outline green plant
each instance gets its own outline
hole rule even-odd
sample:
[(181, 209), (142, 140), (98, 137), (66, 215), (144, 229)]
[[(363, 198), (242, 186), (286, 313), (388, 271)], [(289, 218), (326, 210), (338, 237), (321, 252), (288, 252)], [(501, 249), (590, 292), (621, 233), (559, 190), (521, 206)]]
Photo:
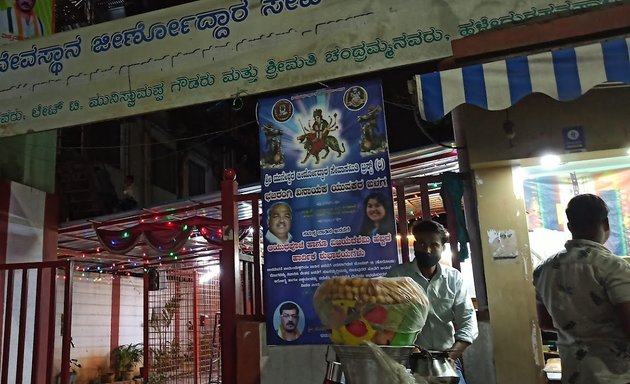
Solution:
[(136, 364), (141, 363), (143, 356), (143, 348), (141, 342), (136, 344), (128, 344), (119, 346), (114, 350), (116, 361), (117, 366), (117, 370), (120, 372), (133, 370)]
[(150, 373), (147, 384), (165, 384), (168, 378), (165, 374), (159, 373), (160, 374), (152, 373), (151, 375)]
[(158, 346), (162, 347), (166, 343), (165, 334), (167, 334), (171, 325), (173, 318), (177, 310), (178, 303), (182, 300), (181, 294), (172, 296), (164, 305), (164, 306), (160, 311), (153, 308), (149, 322), (149, 326), (158, 334)]
[(175, 340), (169, 340), (169, 335), (171, 330), (173, 319), (178, 309), (179, 302), (182, 300), (182, 294), (177, 295), (173, 295), (169, 300), (165, 302), (162, 308), (152, 308), (149, 322), (149, 326), (156, 337), (157, 335), (157, 340), (151, 342), (151, 347), (150, 349), (152, 362), (151, 365), (157, 372), (162, 373), (170, 367), (172, 363), (177, 361), (177, 357), (179, 354), (179, 343)]

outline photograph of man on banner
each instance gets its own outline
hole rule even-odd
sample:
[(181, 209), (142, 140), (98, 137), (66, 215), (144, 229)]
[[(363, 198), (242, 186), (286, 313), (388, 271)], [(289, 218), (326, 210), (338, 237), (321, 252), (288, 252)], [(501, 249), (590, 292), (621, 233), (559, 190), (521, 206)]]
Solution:
[(267, 220), (267, 226), (269, 228), (265, 234), (265, 240), (272, 244), (286, 244), (292, 241), (293, 238), (290, 232), (292, 219), (292, 211), (290, 205), (285, 202), (276, 202), (268, 209)]
[(18, 41), (52, 34), (53, 5), (52, 0), (4, 0), (4, 4), (0, 2), (0, 45), (14, 41)]

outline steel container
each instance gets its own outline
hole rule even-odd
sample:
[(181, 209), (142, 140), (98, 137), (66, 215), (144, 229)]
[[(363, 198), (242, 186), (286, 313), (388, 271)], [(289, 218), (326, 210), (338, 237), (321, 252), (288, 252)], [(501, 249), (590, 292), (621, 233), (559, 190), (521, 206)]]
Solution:
[[(384, 372), (383, 368), (376, 359), (373, 351), (368, 346), (354, 346), (334, 345), (333, 347), (342, 365), (342, 369), (345, 377), (346, 384), (380, 384), (387, 383), (388, 376), (388, 372)], [(386, 355), (407, 368), (409, 367), (409, 357), (413, 346), (408, 346), (396, 347), (390, 346), (379, 346)]]

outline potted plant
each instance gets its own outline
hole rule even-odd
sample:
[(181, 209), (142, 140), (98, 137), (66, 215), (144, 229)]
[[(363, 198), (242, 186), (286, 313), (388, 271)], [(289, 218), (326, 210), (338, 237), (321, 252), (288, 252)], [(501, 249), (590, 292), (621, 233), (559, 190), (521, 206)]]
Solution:
[(113, 383), (115, 378), (115, 373), (110, 371), (100, 372), (100, 382), (103, 383)]
[(133, 376), (133, 370), (138, 363), (142, 361), (143, 355), (143, 350), (141, 342), (136, 344), (127, 344), (118, 346), (114, 351), (115, 355), (117, 368), (122, 380), (131, 380)]

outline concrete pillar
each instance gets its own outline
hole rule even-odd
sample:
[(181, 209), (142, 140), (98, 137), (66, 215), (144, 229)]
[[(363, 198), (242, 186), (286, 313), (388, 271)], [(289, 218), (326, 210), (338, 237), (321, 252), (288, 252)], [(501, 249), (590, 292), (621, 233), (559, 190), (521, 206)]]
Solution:
[[(508, 166), (493, 168), (475, 170), (477, 196), (481, 235), (492, 335), (497, 383), (545, 383), (542, 371), (544, 365), (543, 356), (536, 316), (534, 288), (532, 284), (532, 266), (529, 246), (526, 214), (520, 185), (513, 187), (512, 168)], [(498, 251), (489, 241), (489, 233), (493, 230), (506, 232), (511, 230), (515, 239), (515, 247), (508, 245)], [(509, 252), (511, 247), (517, 252)]]

